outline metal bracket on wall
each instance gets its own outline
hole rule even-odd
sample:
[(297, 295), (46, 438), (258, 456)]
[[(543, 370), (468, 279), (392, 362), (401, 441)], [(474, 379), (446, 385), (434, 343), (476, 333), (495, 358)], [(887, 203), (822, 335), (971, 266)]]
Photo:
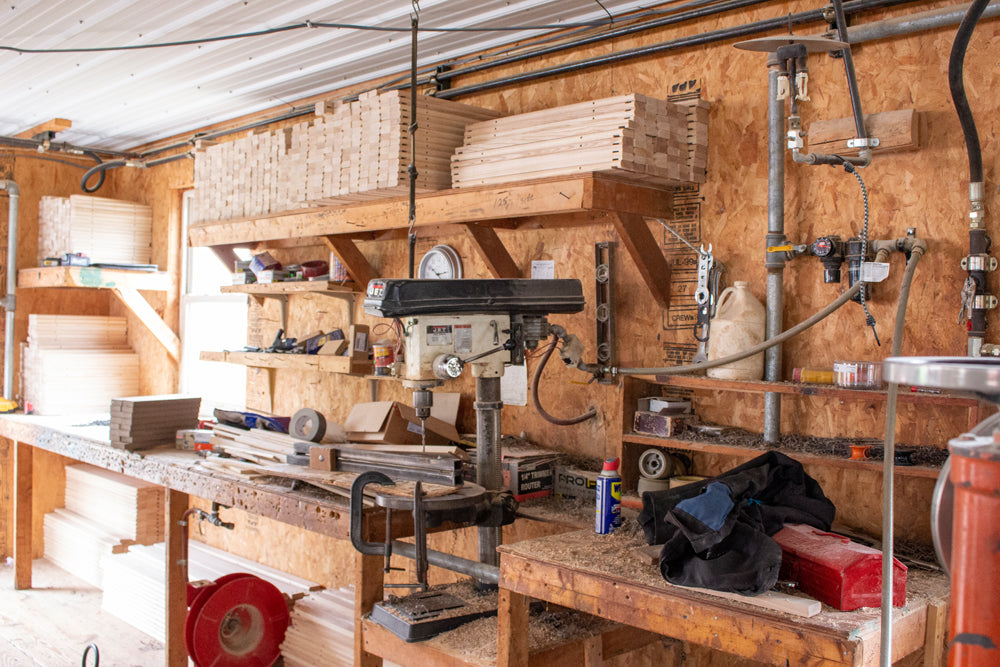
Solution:
[[(614, 345), (615, 319), (613, 279), (613, 252), (615, 244), (611, 242), (600, 242), (595, 245), (595, 286), (597, 361), (600, 366), (609, 367), (614, 366), (616, 362)], [(600, 384), (611, 384), (615, 382), (611, 377), (600, 374), (597, 379)]]

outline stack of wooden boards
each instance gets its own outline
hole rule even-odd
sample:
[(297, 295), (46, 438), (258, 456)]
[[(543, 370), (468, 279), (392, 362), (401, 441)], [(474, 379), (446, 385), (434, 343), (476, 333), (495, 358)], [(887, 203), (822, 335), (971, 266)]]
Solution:
[(152, 223), (151, 207), (142, 204), (114, 199), (81, 195), (67, 197), (41, 197), (39, 209), (39, 236), (38, 265), (42, 267), (42, 260), (49, 257), (60, 257), (66, 253), (83, 253), (94, 263), (150, 264), (151, 258)]
[[(149, 546), (133, 546), (125, 553), (109, 555), (103, 559), (102, 608), (159, 641), (165, 641), (165, 552), (163, 543)], [(268, 581), (290, 597), (297, 598), (318, 587), (315, 583), (192, 540), (189, 544), (189, 580), (215, 580), (224, 575), (239, 572), (250, 573)]]
[(291, 613), (291, 621), (280, 650), (286, 667), (313, 667), (320, 664), (329, 667), (351, 667), (354, 663), (354, 595), (353, 586), (336, 590), (328, 589), (314, 592), (296, 601)]
[(99, 413), (106, 413), (113, 397), (134, 395), (139, 392), (139, 359), (128, 345), (126, 319), (120, 317), (54, 315), (30, 314), (27, 345), (22, 349), (22, 385), (26, 411), (41, 415)]
[(609, 172), (659, 184), (672, 185), (704, 182), (707, 152), (708, 103), (702, 100), (692, 100), (676, 104), (637, 94), (630, 94), (475, 123), (466, 127), (464, 144), (452, 159), (452, 187), (459, 188), (587, 172)]
[(248, 430), (223, 424), (218, 424), (213, 427), (213, 432), (210, 442), (214, 451), (221, 452), (259, 464), (284, 463), (288, 462), (288, 457), (297, 455), (295, 443), (302, 440), (286, 434), (257, 428)]
[(248, 136), (231, 142), (198, 148), (195, 161), (194, 219), (204, 222), (279, 212), (306, 206), (359, 201), (408, 193), (408, 166), (414, 154), (418, 173), (417, 188), (418, 193), (450, 188), (450, 157), (462, 143), (466, 124), (499, 116), (496, 112), (425, 96), (418, 97), (415, 117), (419, 126), (412, 144), (407, 130), (414, 116), (407, 93), (402, 91), (367, 92), (351, 103), (318, 103), (315, 117), (290, 127)]
[(45, 557), (57, 565), (94, 586), (100, 586), (102, 581), (101, 563), (103, 556), (126, 551), (130, 544), (151, 544), (163, 540), (164, 517), (163, 488), (85, 464), (66, 466), (65, 507), (46, 514), (44, 518), (44, 539)]
[(177, 430), (196, 428), (198, 421), (198, 415), (201, 401), (200, 397), (176, 395), (159, 395), (157, 396), (136, 396), (112, 399), (110, 410), (110, 438), (112, 446), (131, 451), (151, 448), (167, 444), (174, 444)]

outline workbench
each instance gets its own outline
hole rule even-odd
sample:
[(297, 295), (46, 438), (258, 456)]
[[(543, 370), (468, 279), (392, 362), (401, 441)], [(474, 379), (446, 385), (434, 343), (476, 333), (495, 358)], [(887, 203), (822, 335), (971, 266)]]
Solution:
[[(242, 510), (339, 539), (349, 539), (350, 514), (348, 500), (302, 485), (292, 491), (288, 486), (255, 483), (226, 476), (200, 465), (198, 454), (166, 447), (138, 452), (129, 452), (111, 447), (109, 426), (94, 424), (101, 416), (79, 417), (47, 417), (10, 414), (0, 416), (0, 437), (10, 439), (14, 455), (13, 476), (15, 589), (31, 588), (32, 554), (32, 501), (33, 453), (36, 448), (162, 486), (165, 490), (166, 554), (166, 606), (167, 666), (180, 667), (188, 664), (184, 640), (184, 621), (187, 612), (185, 570), (180, 562), (182, 530), (178, 523), (192, 496)], [(381, 558), (362, 557), (359, 553), (356, 562), (356, 609), (370, 608), (373, 602), (382, 598)], [(364, 510), (364, 531), (369, 541), (382, 541), (385, 528), (384, 509), (372, 507)], [(392, 514), (394, 536), (412, 535), (412, 519), (400, 511)], [(362, 664), (360, 638), (355, 645), (356, 664)]]
[[(878, 607), (842, 613), (824, 605), (819, 615), (807, 618), (770, 610), (665, 583), (657, 567), (628, 555), (631, 550), (646, 543), (639, 537), (596, 535), (591, 529), (501, 545), (498, 665), (524, 667), (529, 664), (527, 643), (528, 604), (532, 597), (645, 630), (768, 664), (851, 665), (875, 666), (879, 661), (880, 624)], [(907, 590), (907, 604), (893, 611), (893, 662), (926, 646), (924, 665), (942, 665), (949, 589), (947, 576), (910, 569)]]

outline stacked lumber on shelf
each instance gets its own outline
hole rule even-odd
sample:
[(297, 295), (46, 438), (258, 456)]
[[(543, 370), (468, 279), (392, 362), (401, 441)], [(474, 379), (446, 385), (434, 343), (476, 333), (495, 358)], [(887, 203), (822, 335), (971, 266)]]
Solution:
[(159, 395), (157, 396), (136, 396), (112, 399), (110, 409), (110, 437), (112, 446), (131, 451), (140, 450), (167, 444), (174, 444), (177, 430), (197, 427), (201, 399), (197, 397), (177, 395)]
[(94, 586), (101, 586), (101, 560), (106, 555), (125, 552), (129, 545), (139, 542), (149, 544), (163, 539), (163, 492), (161, 487), (88, 465), (82, 464), (66, 467), (65, 506), (45, 515), (43, 522), (45, 558)]
[(467, 124), (499, 116), (496, 112), (420, 95), (416, 107), (417, 131), (412, 146), (408, 131), (413, 116), (408, 93), (397, 91), (378, 93), (374, 91), (362, 94), (356, 102), (339, 104), (319, 102), (315, 118), (277, 131), (265, 132), (222, 144), (200, 147), (195, 158), (194, 218), (203, 222), (274, 213), (307, 206), (350, 202), (402, 195), (408, 192), (407, 168), (413, 154), (418, 172), (417, 187), (418, 193), (451, 188), (450, 156), (462, 142)]
[(312, 667), (319, 665), (334, 667), (351, 667), (354, 663), (353, 647), (354, 639), (354, 587), (346, 587), (336, 590), (328, 589), (314, 592), (296, 601), (291, 613), (291, 622), (281, 646), (281, 653), (286, 667)]
[(94, 263), (149, 264), (151, 257), (152, 223), (151, 207), (145, 205), (122, 200), (82, 195), (73, 195), (68, 198), (42, 196), (39, 209), (39, 237), (38, 266), (45, 257), (60, 257), (66, 253), (84, 253)]
[(31, 314), (29, 318), (28, 341), (22, 356), (22, 385), (26, 408), (40, 415), (98, 413), (106, 412), (113, 397), (138, 394), (139, 388), (139, 359), (127, 343), (126, 318), (95, 316), (42, 315)]
[[(161, 641), (165, 639), (165, 546), (161, 543), (148, 546), (133, 546), (125, 553), (104, 556), (102, 589), (103, 587), (102, 609), (120, 618), (134, 627)], [(226, 574), (246, 572), (267, 580), (288, 596), (295, 598), (317, 588), (314, 583), (192, 540), (189, 544), (189, 580), (215, 580)]]
[(628, 176), (654, 183), (671, 185), (704, 182), (707, 145), (707, 103), (697, 99), (684, 106), (636, 94), (630, 94), (475, 123), (466, 127), (464, 144), (452, 158), (452, 186), (458, 188), (589, 172), (609, 172)]
[(164, 537), (164, 492), (160, 486), (86, 464), (66, 466), (65, 509), (78, 515), (97, 519), (105, 530), (114, 536), (120, 536), (123, 541), (147, 545), (162, 541)]

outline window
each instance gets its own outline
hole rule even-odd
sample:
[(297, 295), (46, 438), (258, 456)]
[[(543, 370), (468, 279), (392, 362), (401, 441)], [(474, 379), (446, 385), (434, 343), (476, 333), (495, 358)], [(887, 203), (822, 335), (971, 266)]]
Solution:
[[(211, 249), (204, 247), (185, 247), (182, 263), (182, 292), (180, 308), (181, 346), (180, 392), (202, 396), (201, 412), (203, 416), (210, 416), (215, 407), (240, 410), (245, 409), (246, 389), (246, 368), (237, 365), (199, 360), (199, 352), (210, 350), (240, 350), (247, 341), (247, 296), (242, 294), (221, 294), (220, 286), (231, 282), (231, 267), (225, 267)], [(182, 209), (182, 227), (185, 246), (193, 192), (188, 190), (184, 195)]]

